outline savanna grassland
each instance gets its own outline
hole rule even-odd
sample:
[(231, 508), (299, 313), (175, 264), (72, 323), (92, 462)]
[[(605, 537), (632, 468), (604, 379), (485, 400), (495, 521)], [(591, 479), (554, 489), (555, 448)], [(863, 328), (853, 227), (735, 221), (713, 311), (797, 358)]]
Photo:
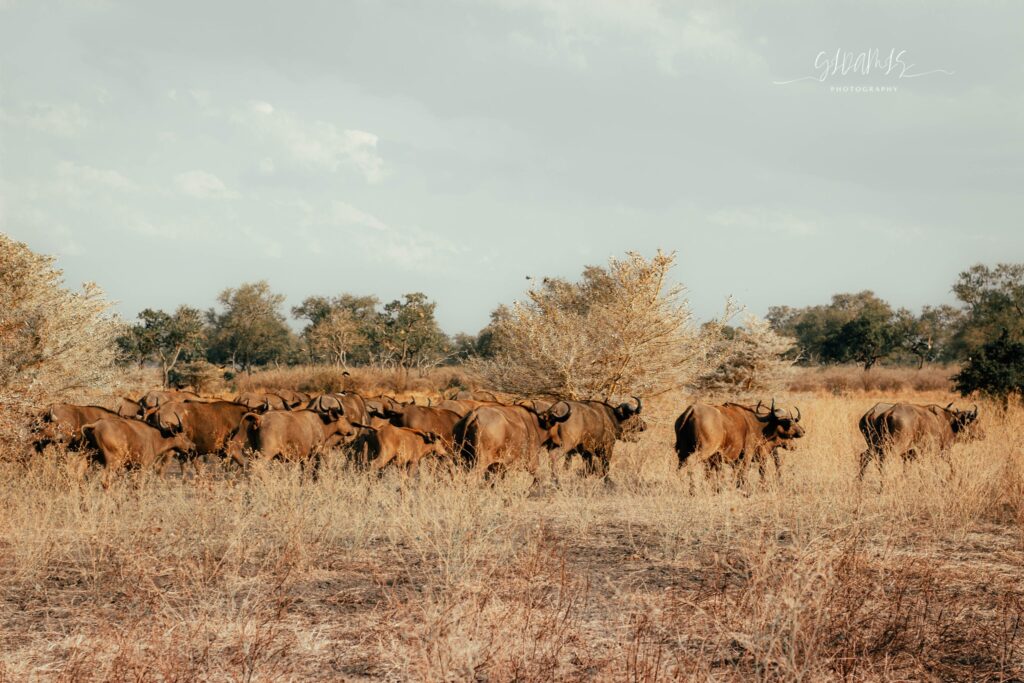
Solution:
[(122, 477), (107, 491), (93, 474), (80, 479), (80, 457), (51, 451), (24, 464), (10, 459), (0, 464), (0, 680), (490, 680), (494, 681), (723, 679), (730, 680), (1010, 680), (1024, 678), (1024, 409), (980, 406), (985, 438), (906, 466), (897, 461), (857, 482), (858, 417), (878, 399), (948, 403), (941, 370), (904, 376), (802, 373), (778, 400), (801, 407), (807, 432), (798, 450), (785, 453), (781, 478), (771, 473), (741, 489), (675, 471), (671, 423), (687, 403), (686, 396), (663, 396), (644, 403), (649, 429), (637, 443), (619, 443), (607, 483), (571, 471), (532, 489), (527, 475), (515, 472), (492, 487), (465, 473), (436, 468), (410, 478), (391, 471), (380, 480), (347, 464), (339, 452), (314, 482), (294, 466), (257, 462), (248, 474), (210, 471), (200, 478), (144, 474)]

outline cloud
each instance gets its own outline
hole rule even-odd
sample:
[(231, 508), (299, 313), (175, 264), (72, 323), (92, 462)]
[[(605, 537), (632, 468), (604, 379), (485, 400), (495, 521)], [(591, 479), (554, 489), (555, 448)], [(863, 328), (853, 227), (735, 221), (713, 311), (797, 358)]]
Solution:
[(375, 183), (384, 177), (384, 163), (377, 152), (378, 136), (372, 133), (355, 129), (340, 129), (332, 123), (319, 120), (305, 120), (287, 112), (276, 109), (267, 102), (257, 101), (251, 103), (247, 109), (235, 115), (235, 120), (261, 138), (281, 145), (291, 158), (300, 163), (336, 171), (345, 166), (354, 167), (368, 182)]
[(27, 128), (58, 137), (70, 138), (78, 136), (89, 124), (89, 120), (83, 108), (77, 103), (54, 104), (39, 102), (29, 102), (21, 105), (17, 111), (9, 110), (0, 110), (0, 123)]
[(178, 174), (174, 178), (176, 184), (181, 193), (187, 196), (200, 199), (223, 199), (237, 197), (237, 193), (229, 190), (223, 181), (214, 174), (201, 170), (194, 170)]
[(374, 216), (359, 210), (351, 205), (344, 202), (336, 201), (332, 204), (331, 216), (335, 222), (345, 225), (356, 225), (370, 228), (379, 231), (384, 231), (389, 228), (386, 224)]
[(820, 231), (816, 220), (799, 216), (789, 211), (765, 208), (742, 208), (734, 207), (716, 211), (708, 216), (708, 220), (713, 224), (729, 228), (735, 228), (752, 231), (765, 231), (798, 237), (814, 235)]
[(682, 54), (704, 60), (756, 63), (764, 62), (721, 12), (708, 8), (679, 13), (672, 12), (672, 6), (653, 0), (639, 0), (628, 2), (617, 0), (492, 0), (508, 10), (533, 12), (540, 15), (544, 29), (538, 38), (518, 31), (509, 34), (512, 44), (522, 49), (536, 52), (548, 59), (558, 57), (576, 67), (585, 68), (590, 64), (586, 52), (599, 50), (612, 40), (625, 38), (638, 44), (640, 53), (646, 52), (665, 73), (675, 73), (675, 59)]
[(62, 182), (74, 182), (84, 185), (100, 186), (125, 192), (138, 191), (138, 186), (132, 181), (117, 171), (113, 170), (100, 169), (86, 165), (80, 165), (66, 160), (57, 163), (57, 173)]

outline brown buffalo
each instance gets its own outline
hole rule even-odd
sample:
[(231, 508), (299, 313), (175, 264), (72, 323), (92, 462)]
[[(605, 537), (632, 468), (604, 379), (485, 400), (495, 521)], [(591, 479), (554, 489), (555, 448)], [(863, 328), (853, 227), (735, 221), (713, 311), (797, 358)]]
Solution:
[(252, 412), (264, 413), (269, 411), (290, 410), (292, 406), (286, 399), (276, 393), (260, 391), (249, 391), (240, 393), (236, 398), (235, 402), (246, 407)]
[(460, 415), (460, 417), (464, 417), (472, 411), (478, 408), (486, 406), (497, 406), (504, 405), (497, 402), (485, 400), (465, 399), (447, 399), (440, 402), (436, 407), (452, 411)]
[[(227, 401), (202, 402), (188, 401), (177, 401), (162, 404), (146, 420), (167, 436), (179, 433), (186, 435), (194, 444), (195, 448), (187, 455), (194, 456), (207, 454), (226, 455), (227, 441), (238, 428), (242, 417), (248, 412), (247, 406)], [(190, 458), (197, 473), (198, 467), (194, 458)]]
[(98, 406), (85, 406), (70, 404), (53, 404), (41, 415), (34, 429), (33, 449), (40, 454), (48, 444), (57, 444), (69, 448), (79, 448), (82, 444), (82, 426), (106, 417), (118, 417), (117, 412)]
[(378, 472), (391, 463), (410, 472), (415, 471), (421, 459), (431, 454), (442, 455), (450, 452), (437, 433), (385, 424), (379, 427), (374, 427), (367, 425), (356, 425), (369, 430), (366, 439), (368, 446), (371, 467)]
[(737, 484), (743, 483), (748, 466), (755, 461), (763, 478), (765, 460), (770, 454), (779, 472), (778, 448), (791, 448), (795, 439), (803, 438), (805, 431), (800, 424), (801, 416), (798, 408), (795, 416), (790, 412), (776, 409), (774, 399), (770, 408), (765, 409), (760, 401), (755, 407), (730, 403), (718, 406), (697, 403), (687, 408), (675, 422), (676, 450), (680, 469), (691, 459), (703, 462), (709, 472), (719, 470), (726, 464), (737, 468)]
[(436, 434), (447, 448), (454, 450), (454, 425), (462, 418), (459, 414), (447, 409), (415, 405), (405, 405), (396, 403), (389, 406), (368, 406), (371, 417), (378, 417), (389, 421), (392, 425)]
[(570, 418), (571, 410), (559, 413), (552, 410), (540, 412), (523, 405), (504, 406), (488, 404), (474, 409), (459, 421), (454, 428), (454, 438), (459, 447), (459, 453), (463, 461), (488, 476), (503, 472), (513, 463), (521, 463), (536, 478), (539, 452), (549, 440), (551, 427)]
[(570, 417), (552, 426), (548, 446), (564, 457), (578, 454), (583, 458), (587, 472), (607, 476), (616, 441), (621, 440), (636, 441), (640, 432), (646, 430), (646, 424), (640, 416), (642, 401), (634, 396), (635, 404), (623, 403), (616, 406), (600, 401), (561, 401), (548, 409), (560, 413), (571, 411)]
[(236, 434), (228, 441), (227, 455), (243, 467), (246, 463), (244, 453), (247, 448), (267, 458), (306, 462), (311, 458), (315, 458), (317, 465), (324, 450), (339, 436), (343, 441), (356, 433), (353, 427), (343, 414), (337, 411), (326, 416), (312, 410), (301, 409), (292, 411), (273, 411), (261, 414), (249, 412), (243, 416)]
[(175, 400), (204, 400), (201, 396), (194, 392), (183, 390), (152, 390), (148, 392), (139, 400), (145, 412), (151, 411), (163, 403)]
[(141, 403), (127, 397), (123, 397), (117, 400), (114, 410), (119, 416), (134, 419), (142, 419), (145, 415), (145, 408)]
[(312, 398), (307, 404), (306, 409), (314, 411), (324, 416), (336, 414), (342, 414), (352, 423), (366, 424), (369, 417), (365, 400), (358, 394), (351, 392), (338, 392), (340, 393), (325, 394)]
[(912, 460), (925, 450), (932, 449), (942, 452), (949, 450), (955, 442), (981, 438), (983, 434), (976, 422), (978, 415), (977, 405), (971, 410), (955, 410), (952, 402), (946, 406), (879, 403), (867, 411), (860, 419), (859, 426), (867, 444), (867, 449), (860, 456), (859, 478), (862, 478), (869, 463), (875, 459), (880, 471), (887, 453), (897, 454), (905, 460)]
[(184, 453), (193, 449), (194, 445), (184, 434), (178, 434), (168, 437), (163, 436), (158, 429), (140, 421), (113, 416), (109, 416), (83, 426), (82, 431), (86, 442), (96, 450), (105, 468), (104, 487), (109, 486), (111, 474), (125, 467), (134, 469), (159, 465), (166, 466), (167, 455), (172, 452)]

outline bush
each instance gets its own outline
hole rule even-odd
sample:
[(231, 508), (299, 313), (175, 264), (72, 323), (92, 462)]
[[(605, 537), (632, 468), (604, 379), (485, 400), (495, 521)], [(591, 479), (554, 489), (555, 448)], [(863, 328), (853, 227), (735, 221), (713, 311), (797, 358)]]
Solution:
[(51, 401), (73, 398), (89, 389), (109, 385), (115, 373), (116, 338), (122, 328), (99, 286), (86, 282), (79, 293), (63, 287), (62, 272), (54, 267), (52, 257), (34, 253), (24, 244), (0, 234), (0, 404), (5, 407), (0, 422), (0, 438), (10, 438), (24, 423), (24, 417)]
[(524, 395), (554, 394), (568, 398), (604, 398), (627, 394), (653, 395), (686, 385), (712, 364), (721, 325), (696, 328), (682, 287), (666, 282), (676, 256), (659, 252), (650, 261), (631, 251), (624, 260), (611, 259), (607, 267), (588, 267), (577, 284), (558, 279), (546, 279), (528, 292), (529, 300), (495, 312), (490, 326), (494, 358), (474, 362), (489, 386), (502, 391)]
[(1024, 343), (1011, 339), (1007, 330), (1004, 329), (1000, 337), (985, 344), (971, 356), (962, 370), (953, 378), (958, 392), (963, 396), (976, 392), (1000, 400), (1005, 408), (1008, 404), (1010, 397), (1024, 395)]

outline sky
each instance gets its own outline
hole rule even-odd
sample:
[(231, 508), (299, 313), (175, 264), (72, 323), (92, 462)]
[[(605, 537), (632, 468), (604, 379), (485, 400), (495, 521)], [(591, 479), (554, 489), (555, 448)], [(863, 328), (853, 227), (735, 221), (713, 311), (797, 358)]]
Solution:
[(529, 276), (577, 277), (583, 268), (627, 252), (677, 251), (675, 272), (699, 318), (715, 317), (729, 294), (758, 315), (774, 304), (803, 305), (826, 302), (833, 293), (871, 289), (899, 307), (949, 302), (956, 274), (973, 264), (1024, 260), (1024, 3), (759, 3), (580, 0), (197, 2), (0, 0), (0, 230), (57, 259), (69, 283), (97, 281), (129, 319), (144, 307), (211, 306), (222, 289), (265, 278), (295, 306), (308, 295), (374, 294), (386, 301), (419, 290), (438, 302), (437, 319), (449, 333), (479, 330), (496, 304), (522, 298)]

